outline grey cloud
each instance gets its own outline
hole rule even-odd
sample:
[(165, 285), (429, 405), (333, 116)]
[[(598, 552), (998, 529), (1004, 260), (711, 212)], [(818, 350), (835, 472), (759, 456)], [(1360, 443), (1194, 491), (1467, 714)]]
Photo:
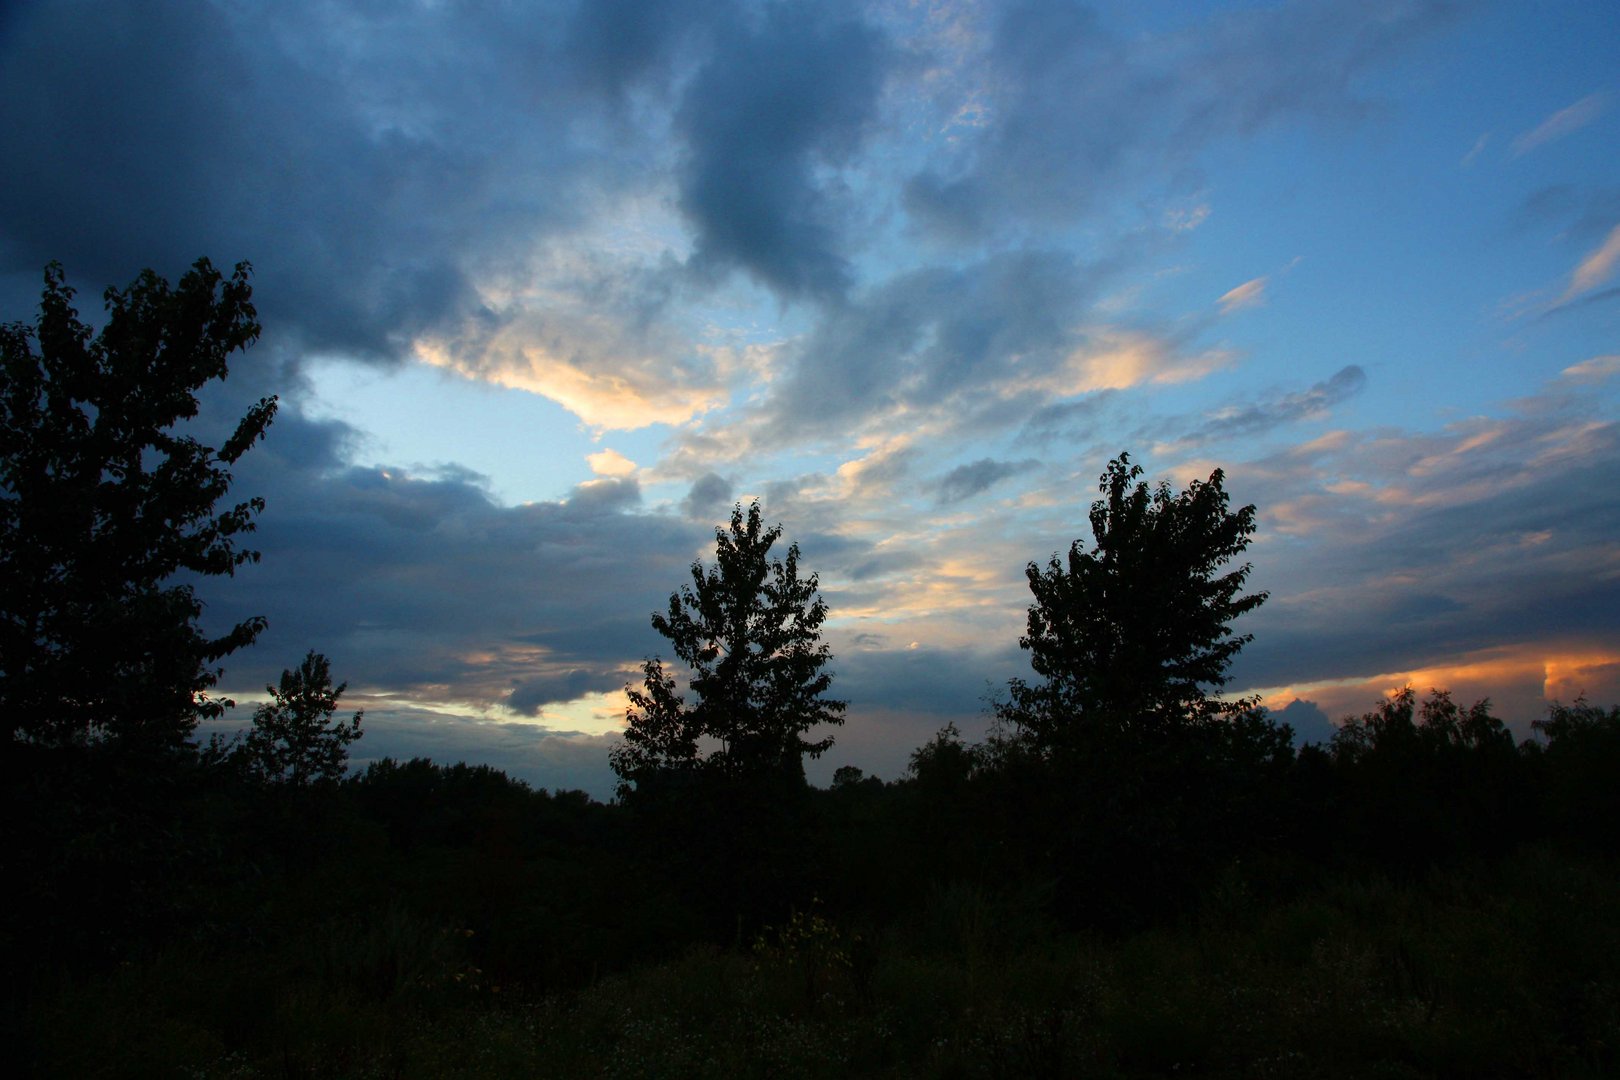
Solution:
[(624, 510), (639, 504), (641, 496), (639, 482), (633, 477), (620, 478), (598, 478), (576, 486), (566, 501), (566, 505), (574, 512), (594, 514)]
[[(460, 763), (491, 766), (534, 787), (552, 791), (583, 790), (601, 802), (614, 796), (616, 781), (607, 757), (618, 736), (556, 731), (537, 724), (492, 721), (473, 716), (449, 714), (360, 697), (351, 690), (340, 703), (343, 710), (363, 709), (362, 738), (350, 747), (349, 766), (355, 771), (388, 757), (400, 762), (420, 757), (445, 765)], [(198, 738), (204, 740), (214, 733), (227, 738), (244, 730), (251, 721), (251, 712), (243, 705), (219, 720), (199, 724)]]
[[(419, 479), (380, 469), (303, 467), (257, 450), (243, 459), (236, 491), (262, 495), (268, 503), (251, 542), (264, 558), (231, 579), (199, 582), (206, 626), (228, 625), (250, 615), (267, 615), (271, 625), (255, 648), (226, 659), (228, 687), (260, 686), (309, 647), (325, 652), (352, 686), (391, 686), (405, 693), (498, 704), (518, 689), (519, 705), (542, 704), (544, 681), (572, 668), (592, 673), (600, 688), (615, 666), (655, 650), (658, 640), (648, 626), (648, 615), (686, 573), (687, 553), (701, 547), (704, 531), (676, 517), (640, 512), (633, 481), (610, 481), (577, 490), (568, 501), (502, 508), (480, 486), (462, 478)], [(301, 431), (277, 424), (263, 450)]]
[(1029, 459), (1013, 462), (985, 458), (951, 469), (937, 484), (937, 497), (941, 503), (955, 503), (981, 493), (1003, 480), (1038, 467), (1039, 463)]
[(763, 486), (763, 503), (770, 513), (779, 517), (796, 515), (805, 504), (803, 493), (806, 488), (824, 481), (825, 477), (820, 474), (804, 474), (790, 478), (767, 481)]
[(1076, 401), (1058, 402), (1041, 406), (1031, 414), (1019, 432), (1018, 441), (1044, 446), (1056, 439), (1070, 440), (1083, 429), (1094, 429), (1098, 427), (1100, 418), (1118, 395), (1118, 391), (1102, 390)]
[(592, 692), (604, 692), (620, 689), (627, 681), (622, 670), (615, 668), (605, 670), (593, 670), (574, 667), (551, 674), (524, 679), (514, 687), (506, 702), (513, 710), (532, 716), (546, 705), (572, 702)]
[(834, 211), (841, 198), (814, 178), (816, 166), (844, 163), (859, 147), (881, 90), (888, 47), (877, 29), (849, 15), (830, 14), (820, 5), (770, 5), (746, 28), (734, 24), (720, 35), (717, 52), (694, 79), (678, 112), (678, 128), (686, 139), (687, 159), (682, 173), (680, 204), (698, 234), (694, 265), (700, 269), (741, 268), (786, 297), (839, 295), (848, 286), (849, 274)]
[(1014, 641), (998, 651), (926, 648), (855, 651), (835, 658), (833, 694), (849, 700), (851, 709), (924, 712), (940, 717), (975, 716), (985, 711), (987, 697), (1005, 688), (1008, 679), (1029, 672), (1026, 660)]
[(1566, 302), (1556, 304), (1537, 316), (1538, 322), (1575, 310), (1599, 305), (1620, 299), (1620, 285), (1587, 294)]
[(686, 43), (710, 32), (714, 26), (736, 16), (732, 4), (710, 0), (593, 0), (578, 4), (567, 18), (563, 56), (580, 81), (614, 102), (621, 102), (634, 86), (650, 81), (661, 82), (670, 77), (669, 69)]
[(1577, 188), (1570, 184), (1555, 184), (1540, 187), (1523, 197), (1509, 218), (1511, 226), (1521, 229), (1537, 229), (1564, 222), (1579, 212), (1583, 200)]
[(1236, 132), (1245, 134), (1290, 116), (1352, 121), (1370, 109), (1351, 89), (1356, 76), (1386, 61), (1406, 43), (1454, 16), (1464, 5), (1438, 0), (1394, 0), (1374, 10), (1353, 2), (1303, 3), (1224, 12), (1185, 32), (1123, 39), (1082, 6), (1029, 2), (1001, 6), (989, 31), (986, 80), (992, 88), (985, 123), (960, 135), (956, 159), (932, 163), (910, 180), (905, 203), (917, 222), (943, 240), (978, 239), (1010, 228), (1028, 231), (1075, 220), (1096, 204), (1099, 195), (1127, 184), (1150, 190), (1161, 176), (1176, 177), (1211, 138)]
[[(612, 156), (567, 137), (588, 87), (580, 83), (554, 19), (529, 9), (496, 15), (434, 5), (380, 12), (310, 3), (238, 6), (191, 4), (97, 4), (91, 19), (78, 4), (39, 4), (16, 17), (0, 61), (0, 143), (31, 148), (0, 163), (0, 258), (11, 275), (60, 258), (78, 279), (124, 282), (145, 265), (173, 275), (199, 255), (254, 261), (259, 312), (287, 340), (374, 357), (392, 357), (412, 334), (484, 315), (472, 277), (528, 258), (528, 241), (577, 220), (576, 191), (587, 178), (595, 194), (618, 184)], [(624, 79), (652, 60), (626, 58)]]
[(835, 745), (818, 760), (806, 763), (807, 779), (819, 786), (829, 786), (837, 768), (846, 765), (859, 766), (867, 775), (886, 780), (897, 780), (906, 776), (911, 753), (930, 739), (948, 723), (954, 723), (964, 738), (971, 742), (981, 742), (989, 725), (989, 718), (981, 709), (946, 714), (907, 710), (861, 709), (852, 706), (844, 725), (835, 732)]
[(398, 708), (370, 709), (363, 720), (363, 738), (351, 748), (350, 765), (358, 769), (387, 756), (399, 761), (423, 756), (442, 764), (489, 765), (536, 788), (552, 790), (583, 790), (601, 802), (613, 798), (616, 780), (608, 764), (608, 753), (618, 736), (598, 736), (550, 731), (535, 724), (503, 723)]
[(1620, 186), (1584, 186), (1566, 183), (1540, 187), (1528, 194), (1508, 216), (1508, 225), (1510, 229), (1540, 233), (1581, 254), (1601, 243), (1620, 220)]
[(1309, 744), (1325, 744), (1330, 742), (1338, 728), (1329, 717), (1315, 702), (1296, 698), (1285, 707), (1272, 713), (1272, 719), (1287, 724), (1293, 729), (1294, 736), (1293, 743), (1297, 747)]
[[(1367, 438), (1324, 452), (1305, 470), (1279, 456), (1231, 470), (1242, 482), (1241, 498), (1259, 504), (1262, 538), (1272, 529), (1271, 510), (1307, 499), (1330, 479), (1368, 484), (1368, 496), (1335, 495), (1336, 517), (1318, 524), (1307, 548), (1281, 540), (1251, 548), (1255, 587), (1271, 589), (1274, 598), (1246, 621), (1256, 639), (1238, 660), (1234, 674), (1247, 686), (1362, 676), (1453, 661), (1459, 655), (1504, 644), (1516, 641), (1620, 641), (1620, 584), (1606, 568), (1613, 536), (1620, 535), (1620, 505), (1613, 499), (1612, 484), (1620, 475), (1620, 429), (1604, 422), (1557, 455), (1537, 456), (1549, 434), (1591, 421), (1590, 402), (1550, 399), (1547, 407), (1501, 422), (1495, 438), (1465, 454), (1452, 451), (1476, 432), (1467, 425), (1440, 435)], [(1386, 489), (1403, 489), (1405, 497), (1380, 504), (1373, 497)]]
[[(861, 582), (913, 569), (923, 564), (922, 556), (910, 551), (888, 551), (874, 554), (843, 566), (842, 575), (852, 581)], [(857, 635), (871, 639), (861, 644), (876, 644), (879, 640), (871, 635)]]
[(1291, 393), (1218, 414), (1176, 441), (1183, 445), (1194, 446), (1222, 439), (1248, 437), (1264, 433), (1282, 425), (1313, 417), (1361, 392), (1367, 380), (1364, 370), (1355, 364), (1342, 368), (1331, 377), (1303, 391)]
[(729, 505), (733, 497), (734, 485), (728, 480), (713, 472), (708, 472), (694, 482), (682, 503), (683, 511), (689, 518), (706, 520), (723, 512), (723, 508)]
[(885, 415), (898, 404), (936, 405), (973, 389), (1004, 383), (1009, 377), (1038, 377), (1063, 359), (1075, 340), (1074, 326), (1094, 293), (1100, 270), (1059, 251), (1024, 251), (996, 254), (958, 269), (933, 268), (904, 273), (826, 315), (797, 351), (790, 376), (775, 390), (765, 409), (772, 422), (763, 429), (771, 437), (809, 437), (847, 431), (864, 420)]
[(861, 460), (861, 467), (856, 476), (856, 486), (864, 494), (880, 493), (891, 489), (896, 483), (909, 475), (918, 457), (916, 450), (905, 448), (900, 450), (870, 456)]

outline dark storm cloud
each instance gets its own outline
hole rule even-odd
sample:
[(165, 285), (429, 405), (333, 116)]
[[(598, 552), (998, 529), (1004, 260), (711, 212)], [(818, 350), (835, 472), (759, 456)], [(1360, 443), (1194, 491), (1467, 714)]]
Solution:
[(1176, 180), (1199, 147), (1221, 134), (1248, 134), (1285, 117), (1302, 116), (1336, 122), (1358, 118), (1370, 108), (1354, 91), (1355, 77), (1386, 61), (1403, 45), (1468, 5), (1432, 0), (1393, 0), (1375, 7), (1349, 2), (1301, 3), (1219, 14), (1180, 34), (1120, 39), (1094, 14), (1078, 4), (1029, 2), (1000, 7), (986, 49), (988, 100), (983, 121), (960, 132), (956, 159), (934, 162), (911, 178), (904, 197), (910, 214), (937, 237), (954, 242), (977, 239), (1010, 226), (1021, 231), (1076, 219), (1125, 182), (1147, 190)]
[(566, 38), (561, 57), (577, 75), (577, 80), (619, 103), (628, 91), (651, 78), (657, 83), (668, 77), (668, 69), (684, 44), (707, 35), (713, 27), (736, 15), (734, 6), (721, 0), (590, 0), (576, 5), (567, 21)]
[[(200, 254), (255, 262), (260, 315), (306, 347), (386, 357), (417, 332), (481, 314), (472, 279), (526, 258), (526, 242), (576, 220), (578, 184), (588, 177), (593, 194), (618, 185), (615, 154), (568, 136), (580, 109), (610, 110), (617, 91), (664, 64), (678, 8), (591, 5), (571, 23), (534, 7), (497, 12), (436, 5), (372, 9), (304, 3), (266, 5), (144, 4), (37, 4), (15, 19), (0, 67), (0, 144), (29, 152), (6, 154), (0, 172), (0, 271), (32, 276), (47, 259), (61, 259), (77, 278), (122, 282), (146, 265), (172, 276)], [(602, 26), (617, 18), (624, 33), (607, 36)]]
[(1367, 383), (1365, 372), (1358, 365), (1349, 365), (1342, 368), (1330, 378), (1312, 385), (1309, 389), (1219, 412), (1176, 441), (1179, 445), (1194, 446), (1223, 439), (1254, 437), (1289, 423), (1314, 417), (1360, 393)]
[[(531, 282), (533, 253), (577, 227), (615, 191), (653, 191), (673, 163), (676, 203), (694, 232), (690, 269), (744, 271), (786, 298), (844, 296), (863, 233), (849, 223), (885, 211), (837, 178), (841, 167), (860, 163), (890, 77), (927, 68), (928, 54), (906, 55), (852, 8), (785, 4), (740, 13), (722, 5), (617, 2), (495, 10), (429, 5), (387, 9), (305, 3), (256, 6), (99, 4), (90, 19), (76, 5), (36, 5), (14, 19), (0, 68), (0, 141), (30, 150), (0, 162), (0, 288), (34, 290), (39, 265), (59, 257), (80, 281), (127, 281), (141, 265), (173, 275), (200, 253), (254, 259), (262, 318), (301, 348), (395, 358), (424, 333), (449, 339), (473, 368), (513, 314), (485, 308), (484, 279)], [(1057, 4), (1007, 8), (991, 30), (986, 57), (996, 98), (988, 125), (942, 143), (938, 188), (1030, 225), (1083, 210), (1087, 185), (1120, 183), (1113, 163), (1183, 127), (1253, 127), (1278, 110), (1330, 111), (1350, 94), (1345, 81), (1420, 26), (1430, 6), (1395, 2), (1374, 21), (1347, 5), (1313, 5), (1218, 19), (1196, 37), (1119, 42), (1079, 9)], [(938, 404), (958, 392), (1052, 364), (1093, 296), (1097, 273), (1060, 254), (1011, 249), (973, 263), (901, 270), (849, 303), (830, 303), (770, 406), (776, 436), (813, 436), (902, 403)], [(523, 324), (523, 332), (587, 371), (612, 363), (666, 371), (681, 367), (663, 312), (681, 287), (677, 261), (567, 268), (562, 286), (607, 318), (581, 319), (555, 303)], [(1245, 70), (1232, 103), (1222, 78)], [(667, 159), (665, 122), (679, 141), (675, 160)]]
[(958, 502), (983, 492), (1001, 481), (1038, 467), (1039, 463), (1029, 459), (1018, 461), (1001, 461), (985, 458), (953, 468), (939, 480), (937, 486), (937, 499), (942, 503)]
[(392, 470), (345, 468), (332, 461), (300, 466), (272, 450), (279, 436), (296, 436), (302, 423), (294, 412), (277, 423), (265, 445), (242, 459), (236, 491), (263, 495), (268, 504), (251, 542), (264, 558), (230, 580), (201, 583), (207, 626), (222, 626), (262, 613), (271, 625), (254, 648), (227, 659), (227, 686), (260, 686), (309, 647), (328, 653), (337, 671), (355, 687), (389, 687), (407, 695), (509, 705), (523, 712), (579, 696), (580, 688), (600, 690), (623, 686), (621, 664), (655, 650), (659, 640), (648, 626), (648, 616), (686, 572), (687, 553), (700, 548), (704, 532), (679, 518), (641, 512), (632, 481), (589, 481), (564, 501), (503, 508), (475, 480), (466, 477), (414, 478)]
[(815, 179), (817, 167), (842, 165), (858, 150), (875, 111), (889, 50), (879, 31), (857, 18), (819, 5), (769, 5), (753, 19), (727, 24), (715, 53), (693, 81), (680, 106), (676, 122), (687, 148), (681, 175), (680, 205), (696, 232), (695, 266), (706, 271), (740, 268), (786, 297), (837, 295), (850, 282), (839, 221), (848, 199)]
[(590, 670), (579, 668), (569, 668), (554, 674), (523, 680), (516, 685), (505, 703), (511, 708), (521, 713), (533, 715), (546, 705), (574, 701), (588, 694), (605, 692), (620, 689), (627, 681), (625, 673), (616, 667), (606, 670)]

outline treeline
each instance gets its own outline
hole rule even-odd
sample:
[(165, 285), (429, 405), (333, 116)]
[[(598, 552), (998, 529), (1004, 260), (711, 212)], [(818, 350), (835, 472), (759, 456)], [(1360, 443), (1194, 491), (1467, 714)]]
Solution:
[[(1002, 957), (1043, 950), (1068, 931), (1122, 941), (1141, 931), (1258, 918), (1348, 880), (1424, 883), (1541, 846), (1564, 851), (1557, 873), (1617, 855), (1614, 775), (1620, 770), (1620, 711), (1581, 705), (1553, 709), (1538, 740), (1517, 745), (1488, 711), (1406, 693), (1349, 722), (1331, 745), (1259, 758), (1233, 755), (1216, 743), (1168, 757), (1149, 752), (1064, 779), (1000, 740), (969, 746), (948, 729), (917, 751), (909, 775), (888, 783), (844, 769), (830, 790), (790, 784), (767, 793), (716, 777), (696, 781), (677, 801), (602, 805), (579, 793), (537, 791), (488, 767), (384, 760), (345, 780), (294, 787), (250, 782), (242, 772), (197, 761), (136, 764), (90, 748), (29, 755), (26, 781), (9, 789), (5, 941), (10, 1042), (26, 1060), (36, 1029), (82, 986), (113, 988), (131, 972), (172, 972), (177, 979), (241, 979), (214, 988), (250, 1014), (215, 1022), (223, 1046), (277, 1047), (286, 1012), (313, 993), (331, 1009), (419, 1015), (538, 1002), (713, 947), (744, 958), (784, 954), (855, 1008), (875, 976), (910, 956)], [(351, 1037), (308, 1020), (313, 1063)], [(1581, 1028), (1600, 1019), (1570, 1012), (1561, 1021)]]
[(1482, 704), (1464, 710), (1440, 692), (1420, 703), (1409, 690), (1346, 723), (1330, 745), (1235, 754), (1229, 741), (1143, 747), (1058, 774), (1004, 738), (969, 746), (949, 728), (913, 754), (909, 775), (887, 783), (844, 768), (830, 790), (787, 784), (769, 790), (715, 777), (654, 800), (603, 805), (578, 792), (541, 792), (488, 767), (382, 760), (343, 781), (295, 787), (251, 782), (239, 771), (198, 759), (136, 762), (95, 748), (33, 752), (11, 784), (4, 953), (31, 977), (95, 970), (176, 946), (254, 954), (336, 920), (357, 932), (394, 911), (442, 928), (471, 931), (457, 951), (493, 981), (540, 991), (584, 985), (605, 972), (671, 957), (696, 944), (748, 947), (764, 928), (811, 909), (876, 938), (911, 919), (928, 897), (965, 889), (992, 902), (1011, 935), (1078, 929), (1115, 934), (1175, 923), (1238, 895), (1263, 906), (1350, 874), (1416, 879), (1437, 868), (1499, 857), (1532, 842), (1552, 842), (1609, 858), (1620, 853), (1615, 777), (1620, 774), (1620, 709), (1555, 706), (1537, 738), (1518, 744)]

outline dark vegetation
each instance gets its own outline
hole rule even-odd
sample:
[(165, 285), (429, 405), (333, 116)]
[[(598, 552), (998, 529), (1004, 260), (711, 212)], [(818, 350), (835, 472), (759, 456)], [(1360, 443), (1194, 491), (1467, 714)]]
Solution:
[(249, 563), (256, 499), (219, 513), (232, 465), (268, 428), (276, 402), (259, 402), (216, 450), (185, 434), (198, 390), (258, 334), (244, 267), (227, 280), (202, 261), (173, 289), (152, 274), (107, 295), (108, 320), (95, 337), (77, 321), (60, 269), (50, 269), (38, 324), (0, 329), (0, 684), (5, 824), (0, 839), (5, 1046), (25, 1073), (61, 1076), (1363, 1076), (1610, 1076), (1620, 1062), (1620, 709), (1560, 704), (1519, 744), (1488, 707), (1405, 690), (1345, 723), (1331, 744), (1300, 749), (1254, 702), (1217, 697), (1242, 638), (1230, 624), (1266, 597), (1242, 592), (1255, 508), (1230, 510), (1220, 471), (1180, 492), (1148, 485), (1123, 453), (1103, 474), (1088, 544), (1027, 570), (1034, 598), (1024, 639), (1035, 679), (1011, 684), (981, 745), (948, 727), (914, 753), (907, 777), (887, 783), (845, 766), (827, 791), (805, 784), (802, 761), (831, 743), (815, 729), (840, 721), (817, 586), (753, 505), (717, 531), (717, 557), (652, 620), (681, 667), (649, 659), (612, 764), (622, 781), (615, 803), (533, 789), (488, 767), (386, 760), (344, 775), (362, 718), (334, 719), (343, 689), (318, 653), (285, 672), (241, 739), (195, 744), (195, 724), (229, 704), (210, 697), (223, 658), (254, 640), (260, 621), (210, 641), (197, 631), (193, 583)]

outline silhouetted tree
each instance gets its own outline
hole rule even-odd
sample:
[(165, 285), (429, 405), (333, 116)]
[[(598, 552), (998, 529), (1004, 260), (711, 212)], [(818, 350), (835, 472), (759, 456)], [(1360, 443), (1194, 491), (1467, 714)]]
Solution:
[(967, 784), (971, 775), (980, 764), (981, 751), (964, 743), (959, 730), (954, 723), (947, 723), (934, 737), (909, 755), (908, 775), (921, 789), (954, 799)]
[(1412, 687), (1406, 687), (1381, 700), (1373, 711), (1343, 720), (1330, 745), (1334, 766), (1350, 811), (1338, 825), (1348, 847), (1380, 861), (1410, 868), (1422, 867), (1458, 853), (1499, 850), (1520, 837), (1528, 799), (1524, 764), (1504, 723), (1491, 714), (1489, 700), (1479, 700), (1466, 709), (1456, 704), (1447, 691), (1435, 690), (1420, 704)]
[(220, 513), (214, 506), (229, 491), (231, 466), (261, 437), (275, 414), (275, 398), (260, 400), (216, 451), (184, 433), (183, 424), (198, 415), (197, 389), (227, 374), (227, 358), (259, 336), (245, 262), (227, 281), (204, 258), (173, 287), (148, 270), (125, 290), (109, 289), (103, 294), (107, 319), (98, 335), (79, 320), (60, 265), (48, 266), (37, 323), (0, 326), (0, 720), (3, 744), (69, 745), (113, 739), (132, 747), (165, 750), (181, 747), (200, 717), (217, 716), (223, 704), (205, 696), (218, 680), (217, 660), (254, 640), (265, 620), (250, 618), (215, 639), (204, 636), (196, 625), (201, 603), (177, 575), (227, 575), (259, 554), (235, 546), (264, 504), (256, 497)]
[(1227, 665), (1252, 636), (1234, 636), (1229, 624), (1267, 599), (1265, 593), (1238, 595), (1252, 567), (1222, 568), (1246, 549), (1254, 530), (1255, 506), (1230, 512), (1220, 469), (1176, 495), (1163, 482), (1154, 489), (1137, 480), (1144, 472), (1123, 453), (1104, 471), (1089, 518), (1096, 543), (1088, 552), (1077, 539), (1064, 562), (1054, 555), (1044, 569), (1031, 562), (1026, 572), (1034, 597), (1021, 646), (1029, 651), (1039, 684), (1012, 680), (1009, 701), (998, 710), (1044, 754), (1063, 753), (1089, 734), (1168, 731), (1252, 709), (1251, 702), (1230, 703), (1208, 698), (1206, 689), (1225, 685)]
[(856, 788), (863, 784), (866, 779), (864, 772), (861, 768), (851, 765), (839, 766), (835, 771), (831, 786), (833, 791), (841, 791)]
[(311, 650), (297, 669), (284, 670), (277, 686), (266, 686), (273, 700), (256, 708), (250, 730), (240, 752), (251, 774), (271, 785), (298, 787), (341, 780), (346, 770), (349, 744), (361, 738), (362, 712), (357, 711), (349, 721), (333, 720), (333, 714), (347, 684), (332, 685), (328, 658)]
[[(643, 687), (626, 687), (631, 701), (623, 743), (612, 751), (611, 762), (624, 792), (656, 776), (690, 774), (700, 769), (726, 776), (802, 775), (802, 756), (818, 756), (832, 745), (832, 737), (809, 741), (804, 734), (819, 724), (841, 724), (845, 703), (825, 697), (833, 676), (824, 670), (831, 650), (819, 638), (827, 612), (815, 573), (800, 579), (798, 545), (790, 545), (785, 559), (769, 559), (769, 551), (781, 534), (780, 526), (764, 528), (757, 501), (745, 513), (739, 503), (733, 510), (729, 529), (716, 528), (716, 564), (709, 569), (699, 560), (691, 567), (692, 583), (670, 597), (667, 613), (653, 613), (651, 622), (690, 672), (689, 689), (696, 699), (690, 706), (677, 691), (675, 679), (657, 658), (645, 662)], [(704, 756), (704, 740), (714, 740), (715, 748)]]
[(1454, 703), (1449, 692), (1433, 688), (1429, 697), (1419, 707), (1414, 689), (1408, 686), (1383, 699), (1375, 710), (1361, 716), (1344, 718), (1330, 742), (1335, 756), (1346, 761), (1359, 761), (1378, 754), (1430, 757), (1446, 753), (1511, 754), (1514, 750), (1513, 738), (1502, 721), (1491, 714), (1489, 699), (1482, 699), (1466, 709)]
[(1269, 722), (1252, 701), (1224, 702), (1207, 695), (1227, 682), (1226, 667), (1249, 638), (1232, 634), (1231, 621), (1265, 601), (1265, 594), (1239, 595), (1251, 567), (1226, 568), (1245, 549), (1254, 530), (1254, 506), (1230, 512), (1221, 471), (1179, 493), (1139, 481), (1143, 470), (1123, 454), (1109, 463), (1089, 515), (1095, 544), (1073, 543), (1066, 559), (1026, 568), (1033, 599), (1022, 643), (1040, 682), (1013, 680), (985, 755), (986, 805), (1003, 816), (1006, 856), (1055, 874), (1057, 908), (1069, 920), (1130, 925), (1185, 904), (1208, 880), (1271, 833), (1278, 813), (1268, 803), (1269, 778), (1292, 759), (1287, 731)]
[(1548, 740), (1543, 750), (1535, 742), (1526, 745), (1543, 783), (1546, 821), (1561, 834), (1581, 839), (1611, 853), (1620, 850), (1620, 706), (1598, 707), (1579, 697), (1572, 705), (1551, 704), (1547, 718), (1533, 722), (1533, 728)]

